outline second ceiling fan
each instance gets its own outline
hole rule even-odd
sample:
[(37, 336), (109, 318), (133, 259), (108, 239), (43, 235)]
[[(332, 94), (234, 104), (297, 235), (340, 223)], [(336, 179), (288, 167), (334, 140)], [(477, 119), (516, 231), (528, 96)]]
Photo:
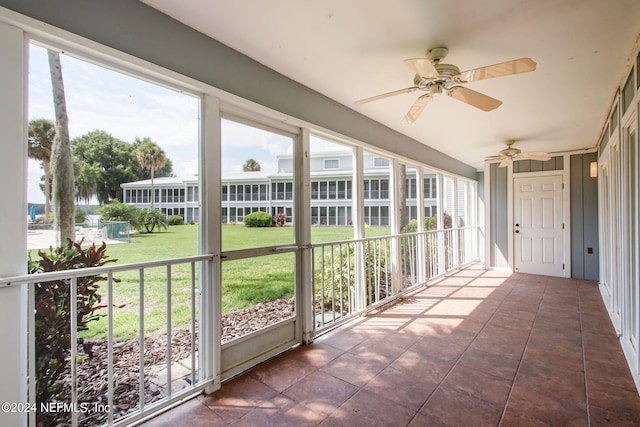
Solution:
[(416, 120), (433, 97), (444, 93), (453, 98), (485, 111), (490, 111), (500, 106), (502, 102), (496, 99), (462, 86), (465, 83), (492, 78), (533, 71), (536, 69), (536, 64), (531, 58), (523, 58), (461, 72), (456, 65), (440, 63), (448, 53), (447, 47), (437, 47), (427, 51), (424, 58), (408, 59), (404, 62), (416, 72), (413, 86), (360, 100), (355, 103), (358, 105), (400, 94), (421, 90), (426, 93), (417, 99), (404, 117), (403, 122), (411, 123)]

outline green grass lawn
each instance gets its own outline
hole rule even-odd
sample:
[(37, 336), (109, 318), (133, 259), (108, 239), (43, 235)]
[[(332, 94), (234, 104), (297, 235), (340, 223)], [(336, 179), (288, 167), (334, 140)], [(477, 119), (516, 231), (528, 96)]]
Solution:
[[(222, 303), (223, 313), (284, 297), (293, 297), (294, 287), (293, 277), (294, 259), (293, 253), (285, 253), (239, 260), (222, 262)], [(198, 226), (194, 225), (170, 226), (167, 230), (133, 236), (130, 243), (108, 245), (107, 255), (119, 264), (183, 257), (198, 254)], [(121, 338), (131, 336), (139, 332), (139, 271), (117, 273), (118, 283), (114, 283), (114, 303), (125, 307), (114, 309), (114, 336)], [(227, 250), (269, 246), (293, 243), (293, 231), (292, 227), (249, 228), (242, 225), (224, 225), (222, 232), (222, 249)], [(166, 268), (145, 269), (144, 304), (145, 308), (144, 327), (147, 332), (167, 327), (167, 289)], [(172, 325), (188, 324), (191, 318), (191, 274), (190, 265), (172, 266), (171, 301)], [(312, 232), (312, 242), (347, 240), (353, 238), (353, 229), (349, 227), (313, 227)], [(105, 317), (98, 321), (89, 323), (89, 331), (83, 332), (84, 338), (106, 334), (107, 326)], [(389, 228), (368, 228), (367, 237), (389, 234)], [(198, 269), (196, 265), (196, 287)]]

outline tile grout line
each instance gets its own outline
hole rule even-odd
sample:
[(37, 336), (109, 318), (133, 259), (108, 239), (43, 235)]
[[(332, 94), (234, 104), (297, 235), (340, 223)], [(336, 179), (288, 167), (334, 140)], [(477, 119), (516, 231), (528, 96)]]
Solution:
[[(462, 357), (468, 350), (477, 339), (478, 337), (486, 327), (487, 325), (494, 317), (499, 308), (513, 291), (514, 288), (512, 288), (507, 295), (505, 295), (499, 306), (495, 309), (491, 316), (485, 321), (483, 326), (478, 332), (474, 338), (470, 342), (462, 353), (456, 358), (455, 362), (442, 379), (434, 389), (429, 395), (426, 400), (422, 405), (416, 412), (416, 413), (409, 422), (408, 424), (411, 424), (419, 413), (422, 411), (429, 402), (438, 389), (439, 390), (442, 384), (449, 376), (453, 370), (458, 364)], [(513, 380), (515, 382), (515, 375)], [(512, 277), (510, 276), (507, 280)], [(505, 405), (506, 408), (506, 402)]]
[(527, 340), (514, 375), (509, 392), (505, 401), (502, 413), (498, 422), (497, 425), (499, 427), (502, 423), (508, 407), (508, 405), (514, 389), (516, 380), (519, 374), (524, 358), (529, 345), (530, 339), (535, 325), (538, 320), (538, 316), (541, 304), (547, 291), (548, 285), (548, 278), (545, 283), (545, 287), (540, 299), (537, 310), (536, 309), (535, 317), (531, 325), (531, 328), (528, 335)]
[(589, 398), (587, 378), (586, 358), (585, 351), (584, 339), (583, 326), (583, 315), (580, 286), (576, 283), (577, 292), (578, 296), (578, 306), (580, 317), (580, 334), (582, 354), (583, 371), (583, 375), (585, 396), (585, 407), (587, 419), (587, 426), (591, 425), (590, 413)]

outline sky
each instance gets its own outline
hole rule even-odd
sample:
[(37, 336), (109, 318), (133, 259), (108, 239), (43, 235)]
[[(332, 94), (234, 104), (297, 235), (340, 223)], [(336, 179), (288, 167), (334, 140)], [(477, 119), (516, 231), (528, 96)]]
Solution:
[[(193, 176), (198, 174), (199, 98), (156, 85), (61, 53), (61, 60), (69, 122), (69, 132), (72, 140), (94, 130), (103, 130), (117, 138), (130, 143), (136, 138), (149, 137), (162, 148), (173, 163), (173, 173), (177, 176)], [(243, 163), (250, 158), (257, 160), (264, 172), (277, 172), (277, 155), (292, 153), (293, 141), (289, 138), (234, 122), (222, 120), (222, 172), (241, 172)], [(43, 118), (55, 121), (50, 78), (46, 49), (32, 44), (30, 50), (28, 111), (29, 120)], [(40, 162), (29, 159), (28, 180), (28, 203), (44, 203), (44, 195), (39, 187), (43, 173)], [(312, 142), (312, 151), (325, 150), (334, 150), (339, 146), (314, 138)]]

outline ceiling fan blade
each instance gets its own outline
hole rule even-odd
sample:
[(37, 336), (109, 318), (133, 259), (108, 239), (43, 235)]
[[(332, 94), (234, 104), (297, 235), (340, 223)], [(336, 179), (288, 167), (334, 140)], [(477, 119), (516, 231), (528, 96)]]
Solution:
[(457, 86), (452, 88), (448, 91), (448, 95), (458, 100), (487, 112), (492, 110), (500, 106), (503, 102), (483, 94), (461, 86)]
[(403, 119), (402, 123), (406, 124), (415, 122), (426, 106), (429, 102), (431, 98), (429, 94), (421, 96), (416, 100), (407, 113)]
[(400, 94), (407, 93), (414, 91), (418, 89), (418, 87), (410, 87), (386, 93), (367, 98), (360, 100), (355, 102), (356, 105), (361, 105), (366, 103), (393, 96)]
[(497, 155), (493, 155), (495, 156), (489, 156), (485, 157), (485, 160), (488, 161), (494, 161), (504, 159), (506, 158), (503, 156)]
[(510, 159), (509, 158), (505, 158), (500, 162), (499, 167), (507, 167), (510, 161)]
[(533, 71), (536, 69), (536, 62), (529, 58), (522, 58), (515, 60), (501, 63), (462, 72), (456, 77), (463, 82), (469, 82), (504, 76), (521, 73)]
[(551, 159), (551, 156), (544, 152), (525, 152), (527, 153), (522, 153), (518, 155), (518, 158), (523, 159), (531, 160), (546, 161)]
[(439, 75), (438, 71), (434, 67), (430, 60), (423, 58), (413, 58), (404, 60), (405, 63), (421, 77), (429, 78), (438, 77)]

